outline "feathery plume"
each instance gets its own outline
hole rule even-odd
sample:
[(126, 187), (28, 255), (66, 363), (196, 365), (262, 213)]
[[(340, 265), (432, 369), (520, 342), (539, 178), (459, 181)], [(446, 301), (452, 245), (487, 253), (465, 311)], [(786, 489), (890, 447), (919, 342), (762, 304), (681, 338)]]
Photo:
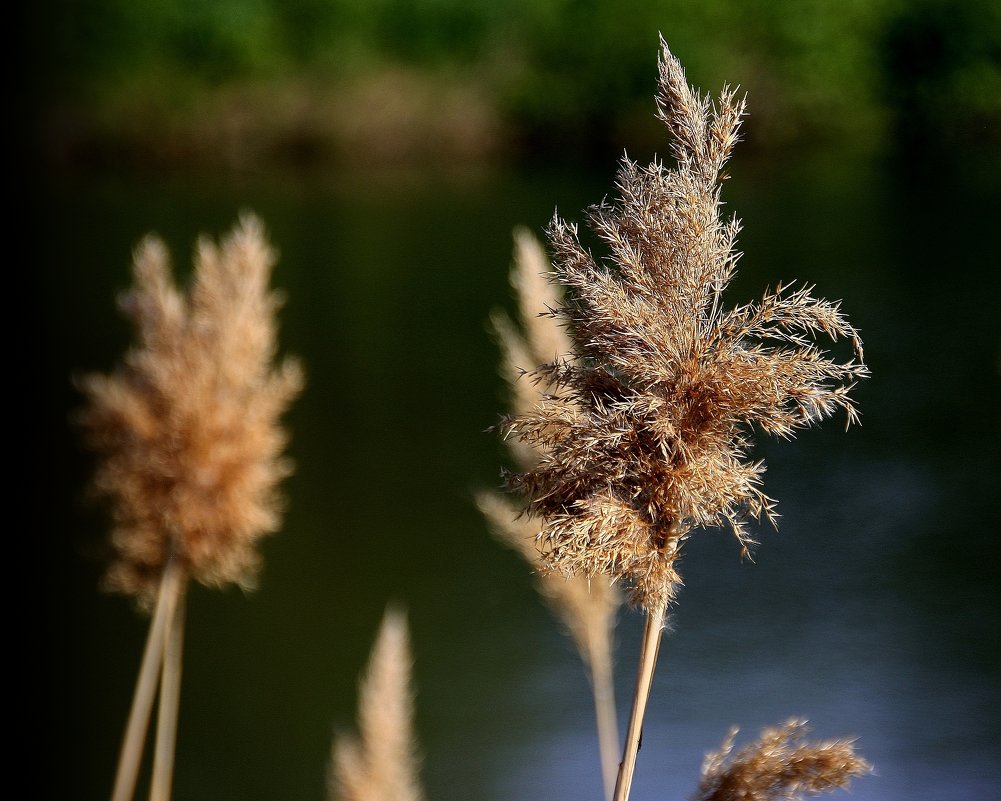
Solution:
[(85, 376), (80, 385), (89, 402), (79, 418), (89, 445), (102, 457), (92, 483), (95, 492), (111, 501), (114, 524), (111, 539), (114, 555), (105, 578), (106, 587), (134, 596), (145, 607), (152, 603), (168, 560), (175, 559), (184, 573), (212, 586), (230, 582), (250, 587), (258, 568), (257, 539), (279, 528), (281, 504), (276, 485), (290, 472), (290, 463), (281, 457), (287, 438), (278, 419), (303, 386), (302, 370), (294, 359), (272, 366), (277, 351), (275, 313), (280, 300), (267, 286), (276, 257), (257, 218), (246, 215), (220, 247), (203, 238), (198, 244), (193, 284), (189, 293), (181, 293), (172, 281), (166, 248), (160, 240), (148, 236), (135, 252), (134, 287), (121, 298), (120, 307), (134, 325), (137, 343), (114, 374)]
[(340, 735), (335, 740), (328, 782), (329, 798), (333, 801), (421, 801), (423, 794), (419, 785), (413, 726), (413, 697), (410, 685), (411, 661), (408, 631), (405, 617), (399, 610), (386, 611), (360, 690), (359, 707), (359, 737)]
[[(716, 102), (690, 87), (680, 64), (661, 37), (656, 113), (669, 131), (673, 168), (656, 161), (643, 168), (625, 157), (616, 180), (617, 197), (588, 209), (588, 227), (609, 253), (597, 259), (581, 242), (577, 226), (555, 215), (547, 230), (555, 277), (567, 294), (549, 314), (566, 326), (573, 343), (566, 355), (541, 363), (528, 374), (546, 391), (531, 410), (506, 417), (501, 432), (539, 454), (538, 463), (506, 475), (506, 484), (542, 522), (538, 537), (547, 569), (562, 576), (607, 576), (629, 587), (631, 601), (645, 611), (645, 626), (631, 714), (613, 801), (628, 800), (647, 702), (668, 607), (681, 581), (676, 565), (684, 540), (694, 528), (731, 527), (746, 554), (752, 542), (747, 521), (764, 517), (775, 523), (774, 503), (761, 489), (762, 462), (749, 460), (752, 428), (784, 438), (843, 409), (849, 424), (859, 418), (849, 391), (867, 374), (860, 336), (840, 312), (839, 304), (812, 297), (812, 286), (778, 285), (756, 301), (727, 310), (722, 296), (737, 270), (739, 221), (721, 219), (723, 169), (736, 143), (746, 103), (725, 86)], [(837, 362), (816, 344), (817, 336), (851, 341), (855, 358)]]
[(849, 787), (850, 779), (872, 773), (872, 765), (855, 753), (853, 742), (845, 740), (811, 742), (804, 739), (809, 730), (804, 720), (790, 720), (782, 726), (764, 729), (759, 738), (732, 755), (737, 729), (733, 727), (719, 751), (708, 754), (702, 768), (702, 779), (694, 801), (799, 801), (806, 796)]
[(170, 799), (180, 690), (185, 590), (189, 577), (214, 586), (232, 581), (248, 588), (257, 570), (256, 540), (280, 526), (280, 499), (276, 485), (291, 469), (281, 456), (287, 437), (278, 419), (302, 387), (302, 368), (291, 359), (274, 368), (277, 345), (275, 315), (280, 299), (267, 288), (275, 258), (258, 219), (246, 214), (220, 248), (203, 238), (198, 245), (192, 288), (184, 294), (174, 286), (165, 245), (149, 235), (135, 252), (133, 288), (120, 299), (120, 307), (133, 324), (137, 341), (114, 374), (85, 376), (79, 384), (89, 403), (77, 416), (88, 445), (100, 456), (91, 489), (112, 504), (112, 558), (104, 578), (107, 588), (130, 595), (153, 613), (117, 766), (111, 801), (128, 801), (133, 797), (157, 684), (160, 694), (150, 799)]
[[(729, 526), (746, 549), (751, 543), (747, 520), (774, 517), (773, 502), (760, 488), (763, 464), (748, 459), (752, 426), (783, 438), (842, 409), (851, 423), (859, 417), (848, 392), (867, 373), (859, 336), (834, 303), (812, 297), (810, 286), (779, 285), (756, 301), (727, 310), (721, 299), (736, 270), (738, 220), (721, 220), (720, 174), (737, 139), (745, 102), (725, 87), (716, 105), (690, 88), (680, 64), (662, 40), (657, 113), (672, 135), (673, 169), (656, 161), (644, 168), (625, 158), (617, 177), (618, 198), (590, 208), (588, 225), (610, 254), (598, 260), (581, 244), (576, 226), (555, 215), (547, 230), (557, 280), (568, 293), (551, 315), (566, 325), (572, 338), (572, 350), (531, 370), (533, 380), (557, 389), (542, 396), (532, 410), (505, 418), (501, 430), (541, 454), (537, 466), (507, 475), (507, 487), (525, 498), (530, 511), (543, 521), (540, 538), (549, 569), (565, 575), (610, 575), (631, 587), (631, 600), (650, 612), (667, 604), (680, 581), (675, 565), (683, 539), (695, 528)], [(837, 363), (813, 342), (816, 335), (851, 340), (856, 358)]]
[[(621, 595), (608, 576), (563, 576), (541, 569), (537, 537), (542, 522), (530, 511), (520, 509), (507, 498), (496, 492), (479, 492), (476, 503), (498, 539), (519, 553), (534, 568), (539, 592), (566, 627), (574, 642), (591, 679), (606, 795), (611, 797), (618, 758), (618, 729), (614, 703), (612, 641), (616, 614), (621, 604)], [(552, 267), (539, 241), (525, 228), (514, 230), (515, 252), (510, 281), (518, 303), (518, 323), (500, 311), (492, 316), (492, 326), (501, 347), (501, 373), (510, 392), (513, 414), (530, 414), (545, 393), (559, 390), (539, 381), (533, 381), (524, 373), (531, 367), (569, 353), (573, 345), (565, 330), (546, 312), (557, 307), (563, 298), (559, 285), (552, 281)], [(533, 469), (543, 456), (537, 446), (510, 437), (506, 442), (513, 462), (523, 469)]]

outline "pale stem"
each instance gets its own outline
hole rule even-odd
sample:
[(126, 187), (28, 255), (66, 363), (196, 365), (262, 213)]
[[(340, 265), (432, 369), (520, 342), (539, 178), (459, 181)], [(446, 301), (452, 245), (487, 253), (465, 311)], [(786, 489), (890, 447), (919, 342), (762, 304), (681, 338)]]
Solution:
[(647, 614), (645, 625), (633, 702), (623, 753), (614, 794), (613, 801), (627, 801), (631, 787), (642, 731), (643, 719), (655, 669), (663, 629), (666, 607), (665, 602)]
[(165, 634), (165, 648), (159, 702), (150, 797), (150, 801), (169, 801), (171, 796), (181, 679), (185, 613), (185, 594), (182, 587), (178, 590), (173, 619)]
[(606, 801), (611, 801), (614, 790), (618, 765), (619, 733), (614, 698), (613, 674), (611, 660), (610, 631), (606, 628), (601, 637), (591, 643), (589, 662), (601, 761)]
[(175, 604), (180, 584), (180, 570), (172, 558), (167, 564), (162, 575), (155, 608), (151, 621), (118, 762), (111, 801), (129, 801), (133, 797), (155, 693), (162, 665), (166, 628), (173, 617)]

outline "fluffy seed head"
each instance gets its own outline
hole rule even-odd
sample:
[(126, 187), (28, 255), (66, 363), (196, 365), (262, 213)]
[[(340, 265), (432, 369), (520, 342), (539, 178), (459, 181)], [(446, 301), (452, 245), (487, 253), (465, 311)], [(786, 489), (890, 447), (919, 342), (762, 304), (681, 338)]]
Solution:
[(358, 721), (359, 736), (344, 734), (335, 738), (328, 781), (328, 798), (332, 801), (423, 801), (423, 792), (419, 782), (415, 735), (413, 729), (413, 692), (411, 686), (411, 653), (406, 619), (401, 611), (390, 608), (385, 615), (360, 690)]
[(279, 528), (281, 505), (277, 485), (290, 471), (290, 463), (281, 456), (288, 439), (278, 420), (304, 382), (299, 364), (291, 359), (274, 366), (277, 346), (275, 313), (280, 301), (268, 286), (275, 257), (256, 218), (246, 215), (220, 247), (207, 240), (199, 241), (191, 291), (181, 293), (173, 282), (165, 245), (150, 235), (135, 251), (133, 288), (121, 297), (120, 306), (134, 326), (136, 343), (111, 375), (87, 375), (80, 383), (88, 403), (78, 417), (87, 442), (100, 458), (92, 488), (111, 503), (114, 525), (111, 537), (113, 556), (106, 575), (106, 587), (135, 596), (142, 605), (150, 604), (168, 558), (175, 558), (187, 573), (210, 586), (233, 582), (249, 587), (258, 569), (257, 539)]
[[(650, 610), (670, 601), (680, 580), (675, 563), (687, 532), (699, 527), (730, 526), (746, 550), (751, 541), (746, 527), (749, 519), (774, 518), (773, 503), (761, 490), (762, 463), (749, 459), (751, 427), (785, 438), (841, 409), (850, 423), (858, 418), (849, 390), (867, 373), (859, 335), (841, 313), (838, 304), (813, 297), (810, 286), (778, 285), (755, 302), (726, 309), (722, 297), (736, 270), (738, 220), (720, 218), (721, 172), (737, 139), (745, 102), (725, 87), (716, 103), (692, 90), (679, 63), (662, 40), (657, 114), (670, 131), (673, 168), (656, 161), (643, 168), (625, 158), (616, 179), (617, 198), (589, 209), (589, 228), (609, 253), (598, 259), (581, 243), (577, 227), (556, 215), (547, 229), (556, 280), (567, 294), (549, 314), (568, 329), (571, 351), (536, 367), (528, 375), (546, 390), (529, 410), (505, 418), (500, 429), (540, 457), (537, 464), (507, 475), (508, 488), (524, 497), (529, 511), (541, 520), (539, 536), (550, 569), (565, 575), (607, 575), (632, 587), (632, 600)], [(815, 344), (818, 335), (851, 341), (855, 358), (836, 362)]]
[(695, 801), (798, 801), (806, 796), (848, 787), (851, 779), (871, 773), (873, 768), (868, 762), (855, 753), (854, 744), (848, 740), (806, 741), (808, 730), (805, 721), (791, 720), (781, 726), (763, 730), (759, 738), (732, 754), (737, 729), (732, 729), (719, 751), (709, 754), (703, 764), (702, 777)]

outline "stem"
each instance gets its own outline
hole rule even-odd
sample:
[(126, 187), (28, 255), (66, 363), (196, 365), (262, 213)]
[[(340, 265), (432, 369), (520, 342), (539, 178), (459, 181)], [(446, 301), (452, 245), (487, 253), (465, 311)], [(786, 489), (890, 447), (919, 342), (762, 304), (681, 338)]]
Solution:
[(628, 801), (642, 730), (643, 719), (653, 677), (662, 634), (666, 608), (666, 601), (648, 614), (646, 619), (632, 709), (613, 799), (617, 801)]
[(589, 662), (601, 761), (602, 772), (606, 801), (611, 801), (613, 795), (618, 767), (618, 726), (614, 698), (613, 674), (610, 653), (610, 631), (606, 628), (600, 643), (592, 643)]
[(151, 621), (124, 737), (120, 752), (111, 801), (129, 801), (133, 797), (150, 715), (162, 663), (166, 628), (174, 613), (174, 608), (180, 584), (180, 571), (174, 560), (169, 559), (162, 575), (155, 608)]
[(169, 801), (171, 796), (181, 679), (185, 612), (185, 600), (183, 586), (178, 592), (173, 618), (165, 634), (165, 648), (160, 693), (150, 797), (150, 801)]

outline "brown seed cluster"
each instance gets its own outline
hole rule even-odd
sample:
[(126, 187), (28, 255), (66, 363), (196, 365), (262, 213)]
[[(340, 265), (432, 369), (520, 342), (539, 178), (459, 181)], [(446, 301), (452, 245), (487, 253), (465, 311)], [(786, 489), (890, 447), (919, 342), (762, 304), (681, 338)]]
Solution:
[(853, 743), (845, 740), (812, 742), (805, 739), (808, 729), (804, 721), (791, 720), (779, 727), (765, 729), (757, 740), (732, 753), (737, 730), (733, 728), (719, 751), (708, 755), (703, 766), (702, 778), (695, 801), (797, 801), (805, 796), (848, 787), (851, 779), (871, 773), (873, 766), (856, 754)]
[[(784, 438), (842, 409), (851, 423), (858, 415), (848, 391), (866, 374), (860, 337), (840, 312), (839, 304), (814, 298), (808, 286), (767, 289), (759, 301), (726, 309), (722, 297), (736, 270), (738, 220), (721, 220), (720, 175), (736, 141), (745, 103), (725, 87), (716, 104), (688, 86), (682, 67), (662, 41), (657, 114), (670, 131), (673, 168), (656, 161), (645, 167), (624, 159), (617, 178), (617, 198), (589, 209), (589, 228), (609, 254), (598, 259), (581, 243), (576, 226), (556, 216), (547, 229), (555, 277), (567, 295), (550, 314), (567, 326), (574, 348), (528, 373), (540, 386), (553, 388), (530, 411), (505, 418), (501, 430), (542, 456), (536, 466), (507, 475), (507, 486), (526, 499), (528, 510), (542, 520), (539, 538), (550, 569), (565, 575), (608, 575), (632, 587), (632, 600), (650, 610), (670, 600), (680, 579), (674, 565), (686, 533), (698, 527), (730, 526), (745, 547), (750, 543), (747, 520), (773, 517), (773, 502), (761, 490), (762, 463), (749, 460), (751, 426)], [(818, 335), (851, 341), (855, 358), (836, 362), (815, 344)]]
[(109, 375), (88, 375), (80, 384), (89, 402), (79, 418), (89, 445), (101, 456), (92, 488), (111, 503), (114, 523), (111, 539), (114, 556), (105, 577), (108, 588), (135, 596), (142, 605), (150, 605), (167, 561), (174, 558), (186, 573), (211, 586), (233, 581), (249, 587), (258, 568), (257, 539), (279, 528), (281, 507), (277, 485), (290, 471), (290, 463), (281, 457), (288, 438), (278, 420), (303, 385), (300, 364), (289, 359), (274, 367), (277, 347), (275, 313), (280, 301), (268, 286), (275, 257), (256, 218), (246, 215), (220, 247), (204, 239), (198, 245), (191, 292), (183, 293), (174, 286), (165, 245), (154, 237), (146, 237), (135, 253), (133, 288), (121, 297), (120, 307), (134, 325), (136, 342), (116, 371)]

